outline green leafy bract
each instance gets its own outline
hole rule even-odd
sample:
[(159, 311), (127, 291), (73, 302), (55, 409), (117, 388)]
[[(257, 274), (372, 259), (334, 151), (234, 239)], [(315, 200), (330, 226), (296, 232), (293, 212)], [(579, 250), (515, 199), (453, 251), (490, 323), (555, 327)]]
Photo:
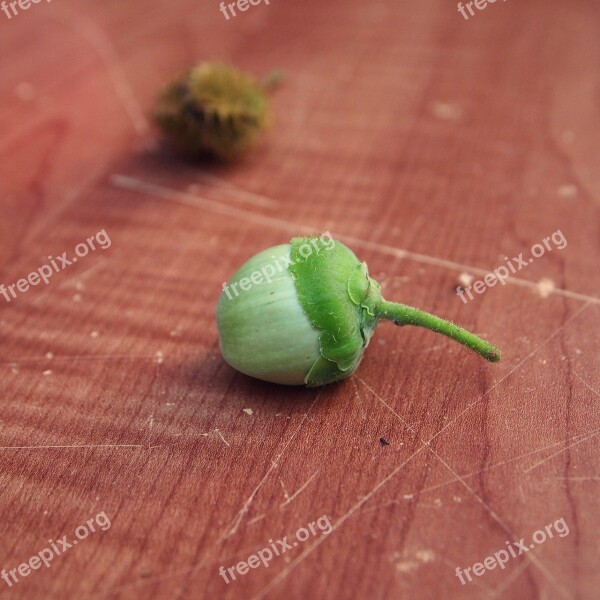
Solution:
[[(291, 264), (289, 268), (295, 283), (299, 302), (314, 328), (319, 332), (320, 356), (306, 376), (305, 383), (309, 386), (317, 386), (334, 382), (349, 376), (356, 370), (378, 322), (373, 311), (381, 297), (379, 284), (368, 276), (366, 264), (360, 262), (351, 250), (341, 243), (324, 244), (319, 238), (303, 237), (291, 239)], [(308, 247), (313, 247), (310, 254), (304, 250)]]

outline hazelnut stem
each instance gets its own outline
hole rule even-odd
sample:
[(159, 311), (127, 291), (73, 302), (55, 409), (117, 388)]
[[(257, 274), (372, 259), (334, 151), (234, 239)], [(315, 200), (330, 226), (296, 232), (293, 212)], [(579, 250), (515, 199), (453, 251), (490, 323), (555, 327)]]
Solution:
[(489, 361), (496, 362), (500, 360), (501, 356), (500, 350), (472, 333), (450, 322), (418, 309), (405, 305), (386, 301), (382, 299), (375, 308), (375, 313), (378, 318), (389, 320), (400, 326), (407, 325), (413, 325), (424, 327), (447, 336), (476, 352)]

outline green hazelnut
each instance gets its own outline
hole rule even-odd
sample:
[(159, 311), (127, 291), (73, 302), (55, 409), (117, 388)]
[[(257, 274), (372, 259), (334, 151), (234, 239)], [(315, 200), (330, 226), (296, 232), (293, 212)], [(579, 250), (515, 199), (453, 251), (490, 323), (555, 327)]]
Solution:
[(192, 157), (209, 156), (227, 160), (236, 158), (253, 144), (259, 132), (269, 123), (269, 106), (266, 88), (276, 84), (278, 80), (275, 74), (262, 84), (250, 76), (230, 66), (211, 62), (204, 62), (188, 70), (170, 84), (159, 96), (153, 116), (166, 138)]
[(443, 334), (463, 344), (493, 362), (500, 360), (500, 351), (482, 339), (452, 323), (412, 307), (387, 301), (382, 298), (380, 285), (368, 275), (366, 264), (360, 262), (352, 251), (327, 235), (293, 238), (290, 243), (273, 247), (259, 253), (246, 262), (223, 287), (217, 310), (217, 319), (222, 355), (232, 367), (252, 377), (280, 384), (318, 386), (341, 380), (353, 374), (360, 364), (364, 352), (381, 318), (399, 325), (419, 325)]

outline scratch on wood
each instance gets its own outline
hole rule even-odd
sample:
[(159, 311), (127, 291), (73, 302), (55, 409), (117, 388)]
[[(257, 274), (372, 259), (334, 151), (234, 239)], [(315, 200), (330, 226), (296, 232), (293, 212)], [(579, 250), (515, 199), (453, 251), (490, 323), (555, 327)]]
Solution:
[(215, 429), (214, 431), (216, 432), (225, 444), (229, 447), (230, 445), (224, 437), (219, 429)]
[[(507, 534), (514, 539), (514, 535), (510, 528), (506, 525), (496, 511), (488, 505), (488, 504), (451, 466), (445, 459), (440, 456), (430, 444), (431, 440), (425, 441), (413, 427), (409, 424), (375, 391), (359, 377), (359, 381), (372, 392), (377, 399), (408, 428), (412, 431), (415, 436), (434, 456), (465, 488)], [(554, 577), (549, 569), (533, 554), (526, 554), (525, 558), (537, 567), (540, 572), (553, 586), (562, 593), (563, 597), (568, 598), (570, 597), (567, 591), (561, 587)]]
[(503, 597), (503, 594), (508, 587), (528, 568), (530, 563), (523, 561), (515, 567), (512, 572), (505, 577), (500, 585), (492, 592), (491, 599), (496, 598)]
[(146, 447), (142, 445), (122, 444), (101, 444), (97, 445), (51, 445), (29, 446), (18, 446), (0, 447), (0, 450), (17, 450), (24, 449), (28, 450), (35, 449), (64, 449), (87, 448), (142, 448)]
[(351, 383), (352, 382), (355, 392), (355, 400), (359, 407), (363, 419), (366, 418), (366, 414), (363, 409), (362, 403), (362, 399), (361, 399), (358, 387), (354, 378), (350, 378)]
[(423, 444), (411, 455), (382, 480), (375, 485), (370, 492), (359, 500), (337, 521), (333, 524), (330, 532), (326, 537), (322, 536), (306, 548), (297, 558), (293, 560), (261, 590), (251, 600), (262, 600), (278, 583), (284, 579), (308, 556), (325, 540), (330, 538), (333, 533), (364, 504), (392, 479), (401, 470), (415, 457), (426, 448)]
[[(522, 454), (507, 460), (490, 465), (485, 468), (461, 475), (464, 478), (469, 478), (477, 476), (485, 472), (504, 466), (521, 459), (544, 451), (565, 443), (566, 442), (562, 440), (548, 445)], [(457, 483), (457, 478), (452, 478), (440, 483), (423, 489), (418, 492), (420, 496), (432, 491)], [(579, 434), (570, 438), (565, 441), (577, 440), (583, 437), (588, 436), (590, 432)], [(398, 503), (398, 500), (392, 500), (387, 503), (379, 505), (380, 509), (390, 505)], [(405, 494), (404, 499), (411, 499), (406, 496), (413, 497), (416, 492)]]
[(291, 496), (287, 497), (286, 501), (280, 504), (280, 508), (282, 508), (291, 502), (307, 487), (317, 474), (318, 474), (319, 470), (317, 470), (295, 493)]
[(115, 174), (110, 177), (111, 184), (117, 187), (149, 195), (155, 198), (206, 210), (237, 219), (242, 218), (256, 224), (262, 224), (287, 231), (296, 234), (300, 232), (308, 234), (313, 233), (316, 229), (297, 225), (276, 217), (266, 216), (238, 207), (232, 207), (216, 203), (199, 196), (171, 189), (161, 185), (143, 181), (139, 179), (119, 174)]
[[(296, 224), (274, 217), (258, 214), (251, 211), (216, 204), (204, 198), (120, 174), (115, 174), (109, 179), (114, 186), (146, 194), (166, 200), (206, 210), (259, 224), (263, 224), (286, 231), (309, 233), (315, 232), (315, 228), (300, 224)], [(342, 234), (336, 234), (335, 237), (354, 246), (372, 250), (388, 255), (453, 271), (462, 272), (466, 270), (479, 275), (484, 276), (488, 274), (489, 270), (406, 250), (369, 241)], [(556, 287), (550, 293), (592, 304), (600, 304), (600, 298)], [(515, 277), (505, 280), (510, 284), (532, 289), (537, 291), (539, 287), (537, 283)]]
[(289, 499), (289, 495), (285, 487), (285, 485), (281, 477), (279, 480), (283, 490), (285, 499)]
[(469, 411), (485, 397), (515, 372), (537, 353), (544, 346), (555, 337), (569, 324), (584, 312), (591, 304), (588, 302), (578, 310), (560, 327), (540, 344), (532, 351), (517, 363), (518, 364), (475, 400), (466, 406), (462, 411), (439, 430), (429, 441), (430, 443), (460, 419), (465, 414)]
[[(56, 361), (66, 360), (70, 362), (85, 361), (116, 361), (114, 360), (152, 361), (156, 358), (152, 356), (110, 355), (55, 355), (53, 360)], [(23, 365), (30, 364), (46, 363), (48, 361), (44, 356), (39, 358), (22, 358), (14, 359), (8, 362), (0, 362), (0, 367), (4, 367), (11, 368), (17, 364)]]
[(271, 465), (245, 502), (244, 504), (232, 521), (229, 527), (221, 537), (221, 539), (225, 539), (235, 534), (249, 509), (256, 495), (278, 463), (290, 444), (302, 428), (307, 419), (309, 414), (321, 395), (317, 393), (308, 410), (303, 416), (300, 423), (283, 447), (281, 451)]
[[(204, 185), (211, 184), (215, 187), (227, 191), (242, 202), (245, 202), (266, 208), (274, 209), (278, 208), (280, 203), (275, 200), (259, 194), (245, 190), (230, 182), (200, 169), (188, 169), (191, 174), (198, 176), (207, 183), (201, 183), (196, 185)], [(196, 191), (192, 185), (188, 190), (194, 193)]]
[(85, 278), (89, 277), (90, 272), (92, 272), (102, 267), (107, 263), (107, 259), (102, 259), (102, 258), (80, 273), (56, 284), (56, 286), (44, 288), (45, 291), (31, 301), (31, 305), (37, 306), (42, 301), (46, 299), (47, 295), (46, 290), (56, 289), (60, 289), (65, 286), (74, 281), (81, 281)]
[(581, 443), (590, 439), (594, 437), (600, 433), (600, 428), (589, 434), (583, 438), (573, 443), (568, 445), (563, 448), (531, 466), (523, 471), (524, 473), (528, 473), (555, 457), (576, 446)]
[(204, 437), (208, 437), (212, 434), (216, 433), (227, 446), (230, 447), (230, 445), (226, 440), (219, 429), (215, 427), (215, 429), (209, 432), (204, 432), (196, 434), (196, 435)]
[(149, 131), (149, 124), (140, 105), (136, 99), (116, 51), (110, 39), (94, 21), (72, 9), (56, 8), (52, 11), (52, 17), (62, 21), (70, 26), (94, 47), (104, 62), (115, 91), (130, 119), (137, 133), (143, 135)]
[(249, 525), (253, 524), (265, 518), (266, 516), (266, 514), (262, 514), (248, 521)]

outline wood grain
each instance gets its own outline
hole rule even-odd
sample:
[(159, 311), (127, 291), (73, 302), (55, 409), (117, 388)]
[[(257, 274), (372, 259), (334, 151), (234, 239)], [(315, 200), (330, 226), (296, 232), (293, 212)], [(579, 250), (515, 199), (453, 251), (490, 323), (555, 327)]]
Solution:
[[(10, 586), (0, 579), (2, 598), (325, 599), (598, 599), (600, 399), (599, 152), (600, 14), (593, 1), (497, 2), (465, 22), (452, 1), (270, 1), (226, 21), (215, 2), (140, 0), (94, 3), (66, 1), (36, 4), (9, 20), (0, 12), (0, 72), (1, 283), (9, 285), (103, 229), (112, 241), (8, 303), (0, 295), (1, 377), (0, 452), (0, 568), (10, 571), (103, 511), (111, 524)], [(355, 249), (391, 298), (432, 311), (480, 333), (504, 350), (504, 361), (493, 366), (430, 331), (381, 325), (355, 378), (319, 390), (289, 389), (252, 380), (231, 370), (220, 357), (214, 312), (221, 285), (250, 255), (301, 232), (326, 230)], [(158, 88), (183, 66), (204, 58), (224, 59), (261, 76), (278, 67), (287, 71), (286, 83), (273, 95), (275, 122), (257, 151), (235, 166), (185, 163), (162, 148), (147, 118)], [(462, 271), (479, 277), (561, 229), (569, 245), (546, 253), (510, 278), (464, 305), (454, 292)], [(218, 573), (323, 516), (329, 516), (334, 530), (316, 535), (227, 585)], [(561, 518), (570, 529), (461, 586), (454, 569), (470, 567)]]

